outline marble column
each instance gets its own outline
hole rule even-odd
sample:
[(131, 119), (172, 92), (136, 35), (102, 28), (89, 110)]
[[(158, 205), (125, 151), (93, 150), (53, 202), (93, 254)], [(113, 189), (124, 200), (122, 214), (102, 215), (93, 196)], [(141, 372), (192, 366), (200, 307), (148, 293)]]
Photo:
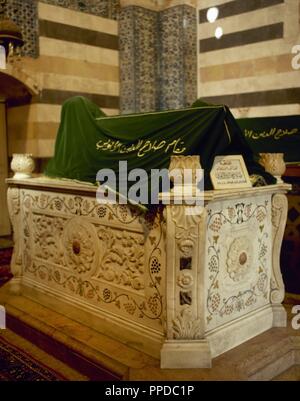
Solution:
[(174, 7), (170, 7), (164, 10), (159, 13), (160, 60), (159, 61), (160, 65), (158, 78), (160, 91), (159, 102), (159, 106), (161, 110), (168, 109), (175, 109), (189, 106), (197, 99), (197, 41), (196, 10), (193, 6), (185, 5), (179, 5)]
[(156, 110), (158, 106), (157, 103), (158, 96), (156, 83), (157, 79), (158, 53), (158, 14), (156, 11), (132, 5), (122, 8), (120, 14), (119, 23), (120, 57), (120, 108), (122, 113), (143, 112)]

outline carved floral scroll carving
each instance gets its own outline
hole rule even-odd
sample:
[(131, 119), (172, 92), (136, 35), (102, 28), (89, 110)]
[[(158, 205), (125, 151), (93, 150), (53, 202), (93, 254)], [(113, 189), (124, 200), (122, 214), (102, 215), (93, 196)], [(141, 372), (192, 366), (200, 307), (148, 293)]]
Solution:
[(62, 263), (63, 259), (62, 235), (64, 227), (67, 221), (65, 218), (56, 217), (43, 215), (44, 214), (33, 214), (32, 218), (33, 224), (33, 238), (35, 246), (35, 256), (41, 259), (46, 259), (50, 262), (58, 264)]
[(68, 292), (74, 296), (100, 303), (109, 304), (115, 308), (115, 312), (124, 310), (127, 314), (138, 319), (146, 319), (157, 320), (161, 326), (163, 322), (163, 298), (161, 294), (161, 288), (164, 270), (164, 261), (162, 228), (163, 224), (162, 214), (160, 210), (154, 212), (152, 218), (143, 215), (137, 210), (126, 205), (100, 205), (92, 198), (28, 190), (24, 192), (24, 210), (23, 229), (28, 234), (24, 238), (24, 264), (26, 275), (30, 274), (37, 280)]
[(101, 256), (100, 271), (98, 274), (98, 278), (102, 278), (110, 282), (114, 282), (125, 286), (129, 286), (136, 290), (144, 289), (144, 259), (145, 255), (144, 248), (144, 236), (141, 234), (123, 231), (114, 231), (111, 229), (98, 228), (98, 236), (102, 243), (103, 248), (103, 252)]
[(173, 326), (174, 338), (179, 340), (194, 339), (199, 339), (202, 337), (201, 332), (202, 334), (201, 326), (202, 324), (200, 319), (195, 319), (194, 314), (189, 306), (185, 306), (173, 321)]
[(180, 240), (187, 239), (193, 242), (193, 238), (197, 238), (197, 234), (195, 231), (201, 219), (202, 215), (200, 214), (186, 214), (186, 208), (182, 206), (178, 205), (171, 205), (171, 211), (172, 219), (176, 227), (176, 239)]

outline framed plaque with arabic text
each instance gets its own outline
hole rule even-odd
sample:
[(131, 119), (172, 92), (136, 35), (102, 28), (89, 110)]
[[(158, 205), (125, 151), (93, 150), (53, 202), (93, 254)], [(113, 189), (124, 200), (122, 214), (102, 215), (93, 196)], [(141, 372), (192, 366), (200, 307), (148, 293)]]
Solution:
[(210, 175), (211, 179), (214, 189), (227, 189), (246, 188), (250, 188), (252, 187), (248, 172), (242, 156), (240, 155), (229, 155), (227, 156), (215, 156), (214, 163)]

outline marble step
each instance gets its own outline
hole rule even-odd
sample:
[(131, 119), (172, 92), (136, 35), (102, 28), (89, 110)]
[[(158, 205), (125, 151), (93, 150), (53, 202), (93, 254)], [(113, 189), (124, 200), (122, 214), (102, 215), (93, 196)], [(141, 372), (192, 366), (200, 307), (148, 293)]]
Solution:
[(56, 311), (47, 308), (22, 296), (11, 295), (8, 290), (9, 285), (5, 284), (0, 290), (0, 303), (6, 307), (8, 328), (88, 377), (92, 380), (177, 380), (280, 380), (285, 377), (295, 380), (300, 364), (300, 330), (294, 330), (291, 325), (291, 315), (288, 307), (289, 322), (287, 328), (273, 328), (214, 359), (212, 369), (160, 369), (159, 360), (114, 339), (85, 326)]

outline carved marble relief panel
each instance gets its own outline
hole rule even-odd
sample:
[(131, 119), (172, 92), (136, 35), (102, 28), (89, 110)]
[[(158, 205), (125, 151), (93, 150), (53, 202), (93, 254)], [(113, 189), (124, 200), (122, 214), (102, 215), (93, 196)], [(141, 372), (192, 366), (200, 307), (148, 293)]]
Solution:
[(96, 202), (95, 198), (29, 190), (22, 190), (24, 243), (23, 262), (25, 279), (33, 280), (36, 284), (58, 293), (61, 298), (76, 298), (78, 303), (95, 305), (105, 312), (111, 312), (124, 318), (130, 319), (163, 331), (164, 304), (163, 293), (165, 266), (165, 250), (162, 233), (162, 214), (159, 209), (153, 214), (144, 215), (136, 209), (123, 205), (101, 205)]
[(271, 198), (268, 194), (260, 197), (249, 197), (244, 200), (216, 202), (208, 205), (207, 212), (207, 244), (205, 268), (206, 310), (206, 327), (207, 331), (250, 312), (269, 303), (271, 271), (272, 265), (272, 245)]

